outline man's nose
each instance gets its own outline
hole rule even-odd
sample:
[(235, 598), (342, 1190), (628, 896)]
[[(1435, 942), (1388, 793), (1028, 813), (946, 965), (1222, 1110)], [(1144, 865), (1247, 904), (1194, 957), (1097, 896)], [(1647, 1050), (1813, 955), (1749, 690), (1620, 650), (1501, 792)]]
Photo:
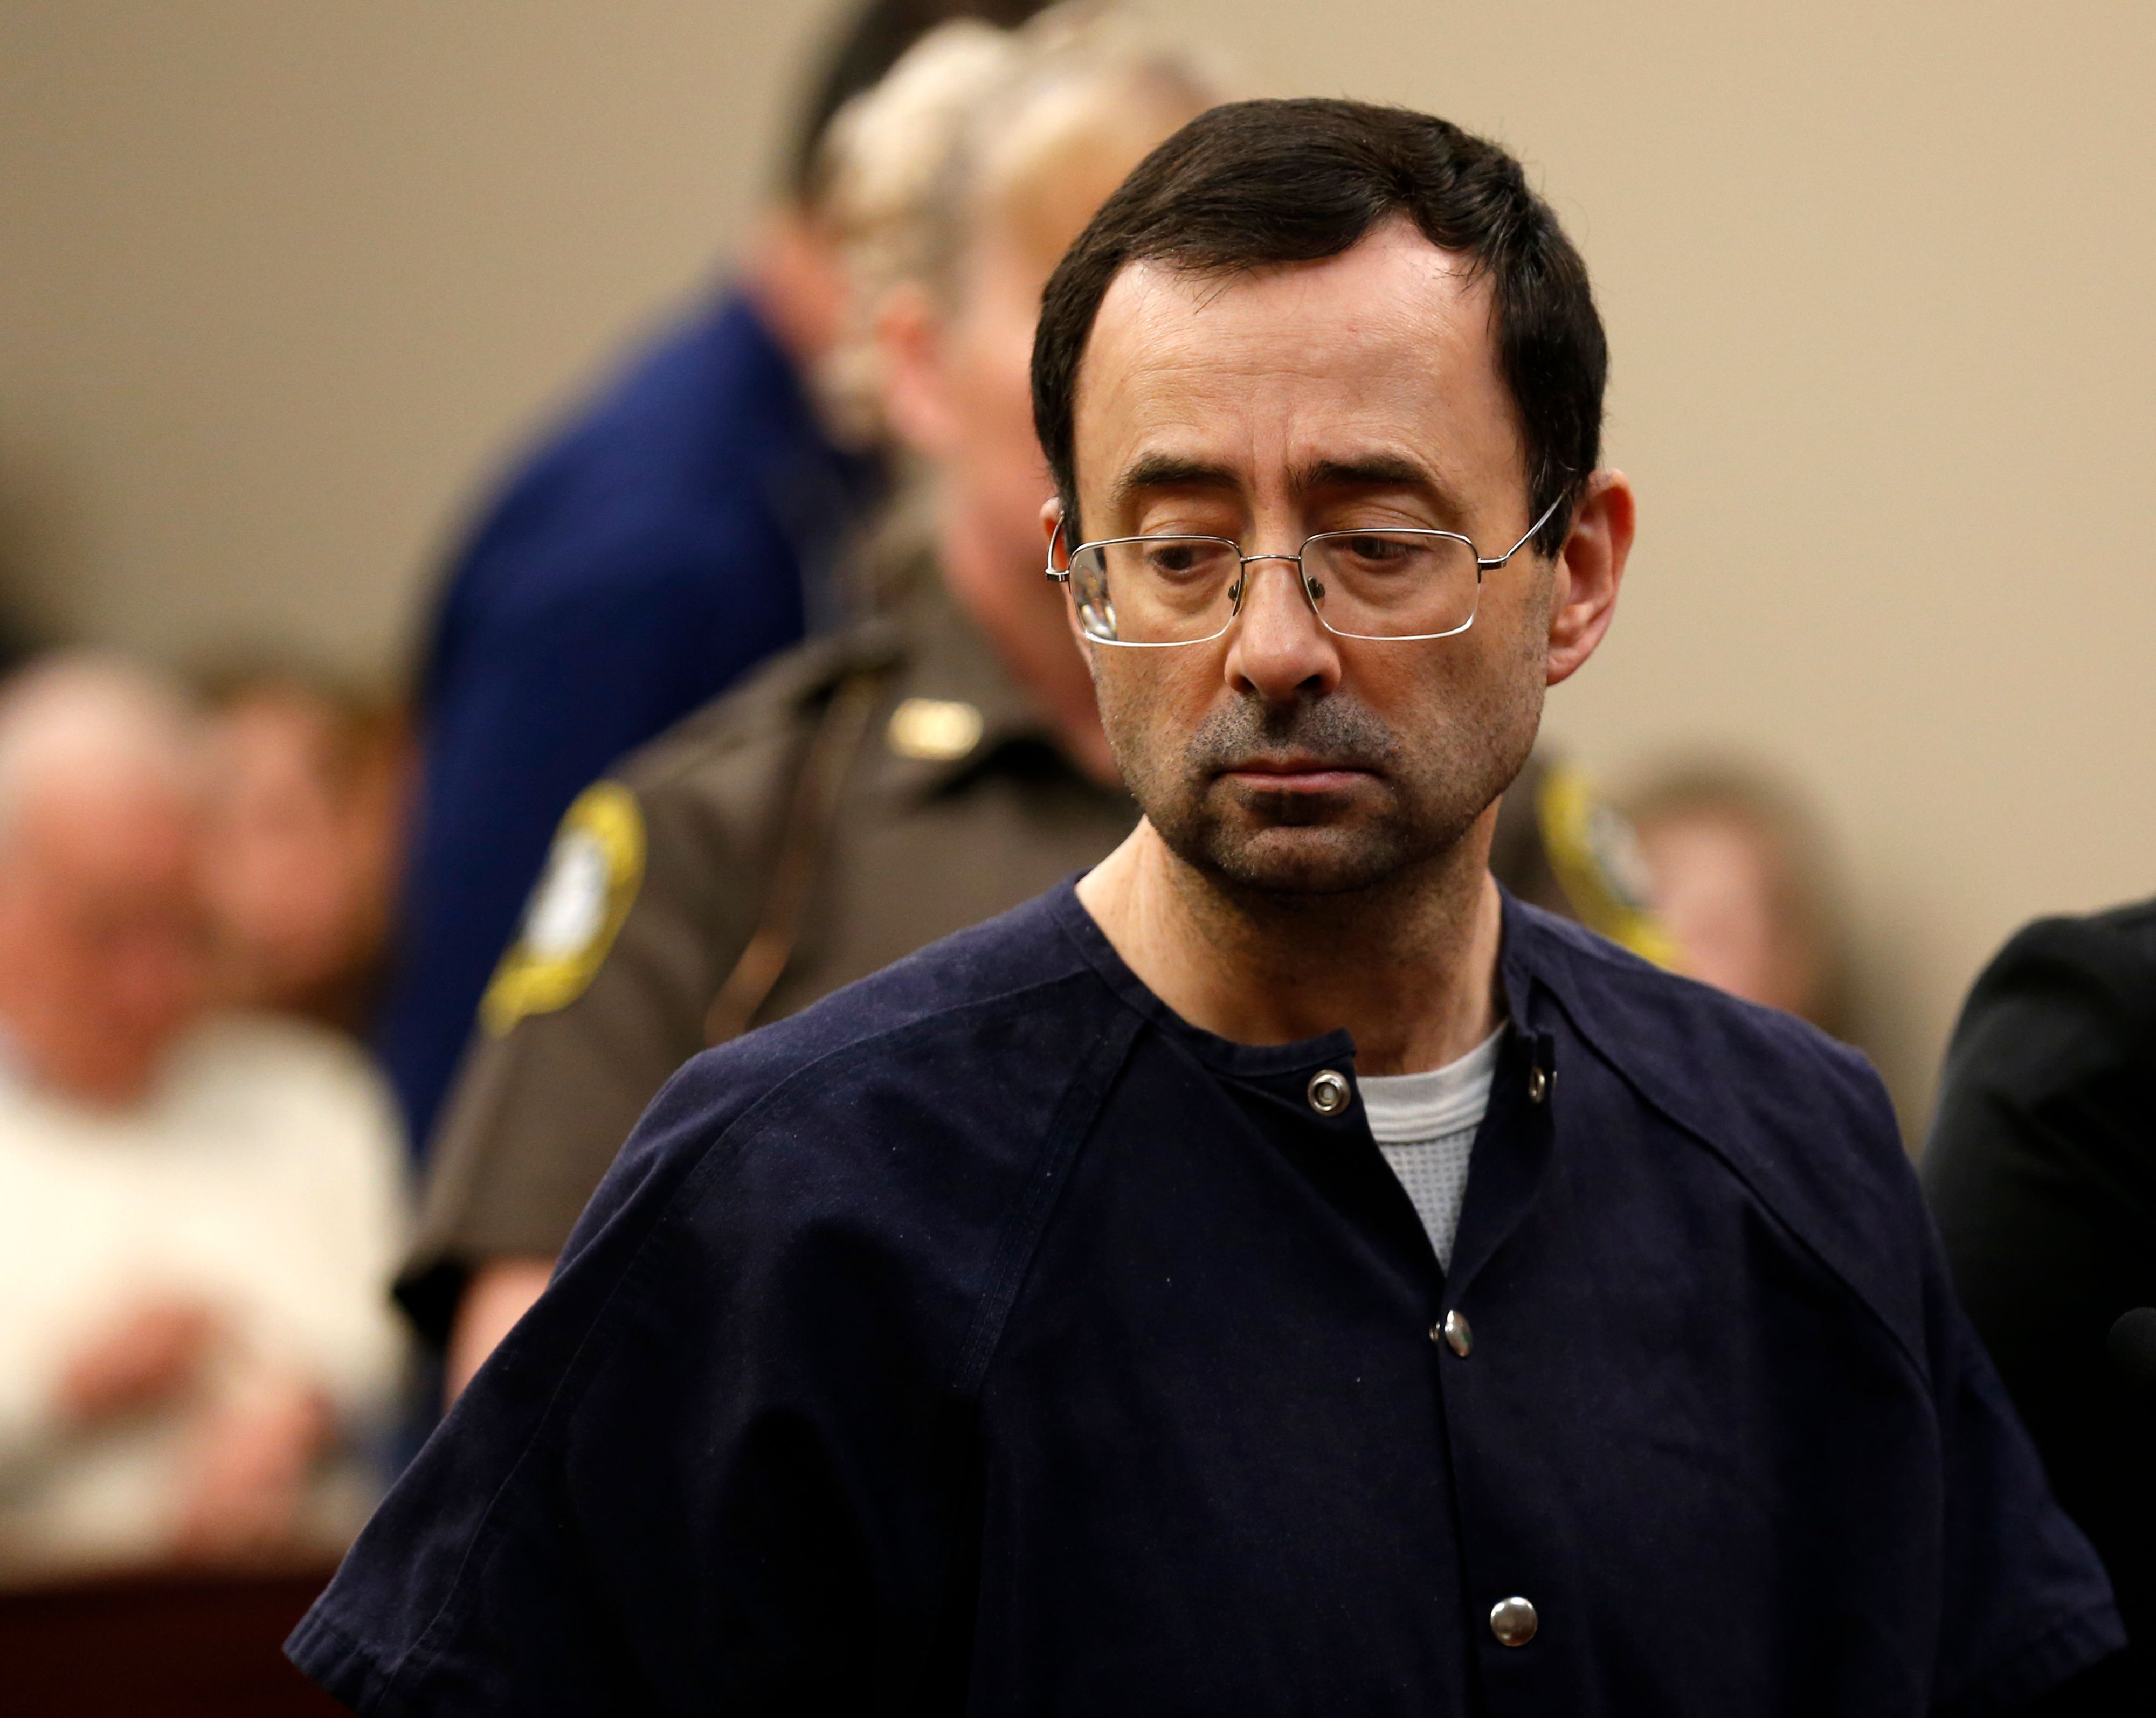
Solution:
[(1239, 692), (1253, 693), (1270, 702), (1289, 702), (1303, 696), (1329, 692), (1339, 683), (1341, 664), (1335, 637), (1322, 626), (1303, 590), (1301, 565), (1291, 556), (1264, 556), (1250, 557), (1242, 571), (1243, 594), (1237, 617), (1229, 630), (1226, 672), (1231, 685)]

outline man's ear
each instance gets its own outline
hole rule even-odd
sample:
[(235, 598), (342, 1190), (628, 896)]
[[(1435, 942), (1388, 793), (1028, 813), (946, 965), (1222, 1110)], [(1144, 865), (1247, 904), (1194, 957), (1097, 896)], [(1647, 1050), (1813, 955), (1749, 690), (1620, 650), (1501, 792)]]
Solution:
[(1620, 472), (1602, 469), (1591, 475), (1574, 510), (1569, 532), (1555, 564), (1548, 631), (1547, 684), (1553, 686), (1569, 678), (1594, 654), (1610, 625), (1635, 529), (1635, 497), (1627, 478)]
[[(1054, 564), (1057, 547), (1056, 538), (1065, 516), (1060, 496), (1052, 496), (1043, 504), (1040, 515), (1045, 541), (1044, 567)], [(1067, 582), (1059, 587), (1064, 594), (1065, 618), (1074, 638), (1091, 668), (1095, 661), (1094, 642), (1085, 632), (1078, 619), (1076, 602), (1072, 599)], [(1070, 546), (1066, 539), (1062, 546), (1066, 555)]]
[(884, 410), (892, 430), (908, 448), (932, 461), (947, 454), (955, 433), (943, 367), (943, 328), (927, 291), (916, 282), (904, 282), (891, 290), (875, 312), (874, 329)]

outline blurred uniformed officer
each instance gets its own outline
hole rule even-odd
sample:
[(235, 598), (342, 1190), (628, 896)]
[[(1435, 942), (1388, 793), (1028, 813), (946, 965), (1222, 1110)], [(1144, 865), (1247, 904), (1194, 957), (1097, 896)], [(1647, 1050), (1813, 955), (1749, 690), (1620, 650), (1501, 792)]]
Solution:
[(637, 352), (518, 464), (472, 529), (442, 589), (422, 672), (423, 787), (403, 891), (398, 946), (377, 1038), (415, 1148), (427, 1142), (489, 974), (511, 939), (563, 810), (596, 775), (733, 685), (775, 653), (850, 618), (839, 567), (884, 486), (865, 426), (829, 423), (816, 381), (844, 317), (844, 292), (814, 167), (819, 139), (845, 100), (875, 84), (921, 33), (956, 15), (1022, 20), (1040, 0), (857, 0), (809, 94), (781, 195), (763, 212), (731, 282)]
[[(706, 1045), (788, 1014), (948, 933), (1013, 906), (1102, 858), (1130, 830), (1137, 810), (1118, 784), (1059, 591), (1042, 577), (1037, 514), (1050, 485), (1030, 428), (1027, 368), (1040, 287), (1066, 244), (1136, 160), (1212, 96), (1204, 78), (1111, 14), (1074, 21), (1051, 13), (1015, 34), (953, 25), (927, 41), (834, 131), (834, 201), (851, 211), (850, 244), (875, 325), (874, 381), (890, 423), (924, 459), (926, 480), (870, 555), (870, 582), (892, 593), (890, 613), (839, 638), (806, 644), (646, 748), (583, 796), (564, 821), (547, 873), (481, 1009), (481, 1034), (444, 1115), (417, 1247), (399, 1290), (423, 1330), (449, 1342), (453, 1392), (542, 1289), (556, 1254), (622, 1141), (669, 1074)], [(1629, 888), (1625, 832), (1571, 770), (1534, 761), (1508, 797), (1491, 864), (1514, 891), (1653, 954), (1662, 951)]]

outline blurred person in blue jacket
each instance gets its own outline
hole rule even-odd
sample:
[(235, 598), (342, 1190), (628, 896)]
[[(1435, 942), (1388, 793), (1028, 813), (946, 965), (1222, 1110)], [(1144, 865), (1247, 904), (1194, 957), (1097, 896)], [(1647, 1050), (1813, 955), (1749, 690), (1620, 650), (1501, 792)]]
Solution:
[(758, 227), (732, 285), (628, 362), (511, 477), (471, 534), (446, 582), (428, 643), (419, 690), (424, 781), (403, 893), (401, 931), (377, 1040), (416, 1149), (424, 1147), (490, 972), (510, 939), (559, 819), (577, 793), (619, 756), (664, 730), (776, 651), (846, 618), (849, 602), (834, 574), (845, 541), (879, 495), (880, 466), (864, 433), (841, 433), (819, 409), (814, 374), (845, 315), (843, 279), (819, 216), (816, 141), (847, 98), (873, 84), (921, 33), (948, 17), (971, 15), (1015, 23), (1038, 8), (1025, 0), (869, 0), (835, 45), (806, 105), (782, 193)]

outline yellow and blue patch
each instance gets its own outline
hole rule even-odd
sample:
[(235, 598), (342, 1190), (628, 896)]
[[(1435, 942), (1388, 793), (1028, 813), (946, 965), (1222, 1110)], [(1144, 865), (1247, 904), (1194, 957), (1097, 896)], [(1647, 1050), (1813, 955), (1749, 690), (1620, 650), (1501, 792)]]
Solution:
[(524, 1017), (561, 1009), (582, 994), (603, 961), (638, 893), (644, 874), (646, 833), (635, 795), (619, 782), (603, 781), (587, 789), (572, 805), (557, 829), (544, 871), (529, 900), (516, 941), (502, 959), (480, 1003), (480, 1022), (490, 1036), (502, 1037)]
[(1537, 816), (1544, 849), (1558, 883), (1582, 924), (1643, 958), (1670, 970), (1681, 967), (1681, 951), (1646, 905), (1644, 867), (1629, 823), (1599, 797), (1584, 772), (1572, 765), (1557, 764), (1548, 769), (1537, 795)]

